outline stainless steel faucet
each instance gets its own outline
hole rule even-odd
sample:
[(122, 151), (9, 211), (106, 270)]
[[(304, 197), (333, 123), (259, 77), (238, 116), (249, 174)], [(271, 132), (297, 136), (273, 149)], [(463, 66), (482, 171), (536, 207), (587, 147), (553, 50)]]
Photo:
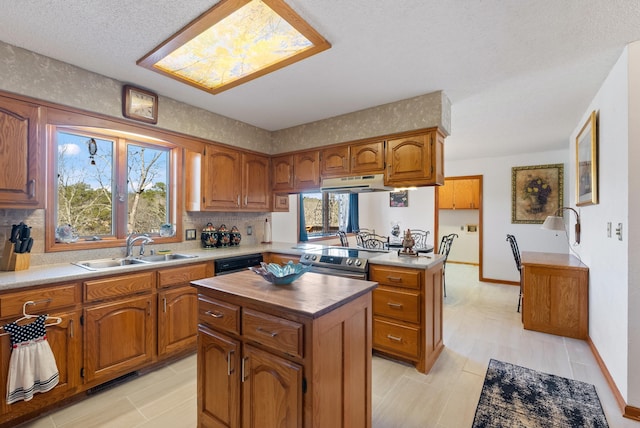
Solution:
[(154, 242), (152, 238), (145, 234), (141, 235), (135, 236), (135, 233), (131, 233), (127, 236), (126, 245), (126, 257), (131, 257), (133, 253), (133, 247), (136, 242), (141, 241), (140, 246), (140, 250), (139, 255), (143, 257), (145, 250), (145, 245), (148, 243), (152, 243)]

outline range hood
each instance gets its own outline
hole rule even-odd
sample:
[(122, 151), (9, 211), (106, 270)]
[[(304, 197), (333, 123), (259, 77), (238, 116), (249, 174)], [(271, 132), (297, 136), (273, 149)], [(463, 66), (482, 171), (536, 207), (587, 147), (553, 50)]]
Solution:
[(387, 191), (394, 190), (394, 187), (389, 187), (384, 185), (384, 174), (374, 174), (372, 175), (354, 176), (350, 177), (332, 178), (327, 178), (322, 180), (321, 191), (325, 192), (346, 193), (373, 192), (376, 191)]

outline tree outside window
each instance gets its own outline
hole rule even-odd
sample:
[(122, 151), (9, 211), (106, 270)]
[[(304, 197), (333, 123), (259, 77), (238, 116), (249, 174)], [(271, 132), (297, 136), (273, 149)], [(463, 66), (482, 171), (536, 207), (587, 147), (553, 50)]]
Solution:
[(309, 236), (316, 236), (331, 235), (340, 230), (346, 230), (348, 220), (349, 208), (349, 195), (343, 193), (319, 192), (317, 193), (307, 193), (303, 194), (303, 198), (305, 221), (305, 226)]

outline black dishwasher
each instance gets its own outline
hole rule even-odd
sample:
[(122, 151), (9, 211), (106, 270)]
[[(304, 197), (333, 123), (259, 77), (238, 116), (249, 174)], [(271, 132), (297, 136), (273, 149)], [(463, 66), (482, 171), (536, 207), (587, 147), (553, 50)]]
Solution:
[(216, 276), (221, 275), (228, 274), (240, 271), (245, 270), (249, 267), (255, 266), (259, 266), (263, 259), (262, 254), (250, 254), (248, 255), (237, 256), (218, 259), (214, 260), (214, 271)]

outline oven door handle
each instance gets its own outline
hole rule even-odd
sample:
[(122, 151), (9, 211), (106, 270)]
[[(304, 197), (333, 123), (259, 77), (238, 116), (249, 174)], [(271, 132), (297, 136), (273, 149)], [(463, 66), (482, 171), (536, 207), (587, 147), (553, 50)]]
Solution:
[(367, 276), (366, 272), (357, 272), (338, 269), (315, 266), (312, 266), (310, 272), (322, 274), (329, 275), (344, 277), (348, 278), (366, 280)]

